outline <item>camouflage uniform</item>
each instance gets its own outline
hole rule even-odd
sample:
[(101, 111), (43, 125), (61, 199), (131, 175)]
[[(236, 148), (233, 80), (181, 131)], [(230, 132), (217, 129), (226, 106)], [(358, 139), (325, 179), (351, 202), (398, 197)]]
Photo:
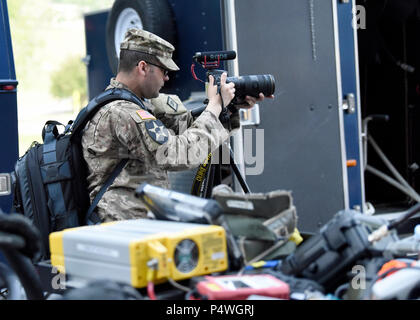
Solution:
[[(178, 170), (196, 167), (205, 160), (209, 152), (215, 149), (229, 136), (229, 132), (225, 129), (216, 116), (209, 111), (205, 111), (195, 119), (186, 111), (178, 97), (161, 94), (158, 98), (152, 99), (152, 103), (144, 101), (145, 107), (149, 110), (144, 110), (136, 104), (121, 100), (114, 101), (102, 107), (86, 126), (82, 139), (83, 153), (89, 169), (88, 181), (91, 202), (115, 167), (123, 159), (129, 159), (123, 170), (108, 189), (98, 204), (97, 211), (102, 221), (108, 221), (146, 217), (147, 210), (141, 201), (134, 197), (134, 192), (138, 185), (145, 182), (161, 187), (168, 188), (169, 184), (166, 170)], [(128, 89), (125, 85), (112, 78), (110, 84), (107, 89), (115, 87)]]

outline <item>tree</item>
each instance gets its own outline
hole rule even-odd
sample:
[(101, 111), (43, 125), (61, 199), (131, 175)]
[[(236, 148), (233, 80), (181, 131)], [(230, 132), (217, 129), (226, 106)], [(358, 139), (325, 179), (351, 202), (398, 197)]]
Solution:
[(86, 67), (79, 56), (71, 56), (62, 63), (59, 69), (51, 74), (51, 84), (50, 91), (53, 96), (57, 98), (68, 98), (72, 97), (75, 109), (79, 110), (87, 102)]

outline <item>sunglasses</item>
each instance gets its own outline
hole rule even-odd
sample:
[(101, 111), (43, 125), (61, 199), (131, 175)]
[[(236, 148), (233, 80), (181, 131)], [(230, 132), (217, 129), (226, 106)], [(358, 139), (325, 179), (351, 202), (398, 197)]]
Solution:
[(166, 69), (158, 65), (152, 63), (146, 62), (149, 64), (157, 67), (161, 69), (165, 77), (169, 75), (169, 70)]

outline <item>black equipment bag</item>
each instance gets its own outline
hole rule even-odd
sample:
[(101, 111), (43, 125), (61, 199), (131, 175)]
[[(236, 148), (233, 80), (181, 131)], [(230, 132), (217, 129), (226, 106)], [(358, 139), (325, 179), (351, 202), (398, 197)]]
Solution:
[(87, 182), (87, 166), (83, 157), (81, 142), (83, 130), (87, 123), (103, 105), (115, 100), (128, 100), (145, 108), (140, 99), (127, 90), (114, 88), (105, 91), (90, 101), (79, 113), (75, 121), (69, 121), (63, 133), (59, 133), (57, 127), (62, 124), (56, 121), (47, 121), (42, 132), (43, 144), (35, 142), (23, 156), (19, 158), (15, 166), (15, 170), (12, 174), (13, 194), (14, 194), (13, 205), (16, 212), (21, 213), (33, 221), (34, 225), (39, 229), (42, 237), (42, 258), (48, 258), (50, 254), (49, 249), (49, 233), (82, 225), (100, 223), (99, 219), (93, 211), (102, 196), (128, 161), (128, 159), (122, 160), (102, 187), (91, 205), (90, 201)]

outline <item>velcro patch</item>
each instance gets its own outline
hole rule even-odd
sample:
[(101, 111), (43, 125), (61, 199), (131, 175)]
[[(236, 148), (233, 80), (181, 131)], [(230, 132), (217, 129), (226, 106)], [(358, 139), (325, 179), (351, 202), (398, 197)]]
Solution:
[(167, 105), (172, 108), (175, 112), (178, 110), (178, 103), (173, 99), (169, 96), (167, 98)]
[(138, 115), (139, 115), (142, 120), (156, 120), (156, 119), (153, 115), (148, 112), (144, 110), (141, 109), (136, 111)]
[(160, 120), (156, 120), (152, 121), (149, 121), (145, 122), (145, 126), (148, 133), (151, 138), (156, 142), (160, 144), (163, 144), (167, 142), (169, 137), (169, 133), (167, 129)]

